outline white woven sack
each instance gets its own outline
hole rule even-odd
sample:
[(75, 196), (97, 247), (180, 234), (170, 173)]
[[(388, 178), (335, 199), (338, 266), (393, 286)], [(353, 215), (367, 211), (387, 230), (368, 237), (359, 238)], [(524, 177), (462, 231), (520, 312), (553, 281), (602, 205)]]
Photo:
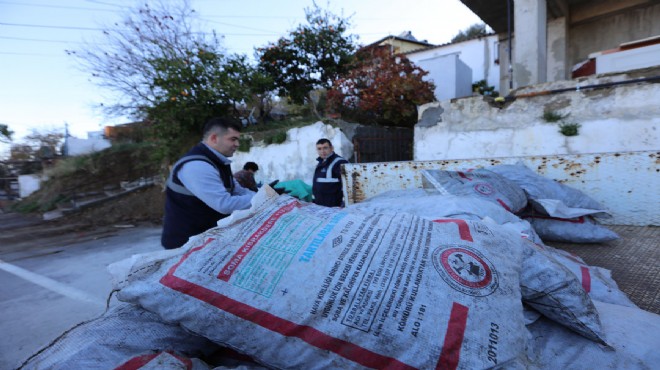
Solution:
[(442, 195), (416, 190), (409, 191), (391, 191), (369, 199), (365, 202), (352, 205), (350, 209), (366, 213), (389, 212), (406, 212), (432, 220), (448, 217), (461, 217), (482, 220), (491, 227), (512, 232), (512, 237), (521, 236), (531, 241), (525, 243), (524, 258), (522, 263), (521, 282), (522, 300), (536, 309), (544, 315), (594, 341), (602, 342), (598, 315), (580, 280), (570, 271), (558, 262), (540, 246), (533, 244), (541, 242), (528, 223), (493, 203), (477, 197)]
[(524, 260), (520, 278), (522, 298), (525, 303), (538, 311), (546, 317), (589, 339), (602, 344), (606, 344), (603, 335), (599, 315), (589, 295), (583, 288), (581, 283), (570, 270), (558, 262), (540, 246), (528, 240), (524, 240), (527, 246), (524, 250)]
[(620, 238), (617, 234), (606, 227), (597, 223), (589, 216), (581, 216), (577, 218), (569, 219), (564, 219), (546, 216), (533, 215), (531, 216), (523, 216), (532, 226), (541, 239), (545, 241), (554, 241), (576, 243), (594, 243), (612, 241)]
[(496, 165), (488, 168), (489, 170), (498, 174), (517, 184), (526, 192), (530, 204), (537, 210), (553, 217), (564, 218), (572, 218), (589, 215), (598, 215), (602, 217), (609, 217), (609, 211), (601, 204), (579, 190), (540, 175), (533, 171), (523, 164), (519, 163), (514, 165)]
[(77, 369), (111, 369), (124, 365), (128, 368), (137, 369), (159, 364), (161, 369), (181, 368), (181, 365), (190, 365), (192, 369), (209, 369), (204, 363), (194, 358), (207, 356), (217, 350), (219, 346), (200, 336), (192, 334), (175, 325), (164, 323), (158, 316), (132, 304), (121, 302), (99, 317), (80, 324), (64, 333), (52, 343), (35, 354), (25, 361), (20, 369), (60, 369), (64, 370)]
[(196, 358), (191, 359), (181, 355), (173, 351), (164, 351), (166, 352), (151, 353), (140, 355), (132, 358), (114, 369), (117, 370), (200, 370), (210, 370), (211, 368), (208, 364)]
[(512, 213), (507, 211), (500, 205), (477, 196), (461, 196), (446, 194), (440, 194), (437, 190), (415, 189), (406, 189), (404, 190), (394, 190), (385, 192), (361, 202), (349, 206), (350, 209), (354, 209), (364, 212), (407, 212), (431, 220), (442, 218), (455, 218), (482, 221), (490, 224), (495, 223), (517, 233), (522, 236), (536, 242), (541, 241), (529, 223)]
[(240, 212), (221, 222), (221, 226), (194, 237), (181, 249), (179, 256), (127, 261), (135, 266), (121, 281), (120, 299), (140, 304), (169, 322), (176, 322), (191, 331), (246, 354), (268, 367), (317, 369), (338, 368), (419, 368), (478, 369), (499, 366), (514, 368), (524, 348), (525, 329), (518, 282), (522, 253), (519, 239), (477, 222), (454, 220), (432, 222), (407, 214), (390, 215), (376, 214), (367, 215), (302, 203), (284, 195), (258, 203), (248, 212)]
[(525, 193), (522, 188), (515, 183), (496, 173), (483, 169), (476, 169), (465, 171), (429, 170), (422, 170), (422, 177), (423, 187), (429, 189), (436, 189), (442, 193), (447, 194), (463, 196), (476, 196), (499, 205), (510, 212), (515, 213), (525, 208), (527, 204), (527, 198)]
[(592, 299), (602, 302), (632, 307), (637, 307), (628, 297), (624, 292), (620, 290), (617, 284), (611, 276), (611, 271), (597, 266), (590, 266), (580, 257), (563, 250), (545, 245), (540, 246), (557, 261), (570, 270), (580, 281), (584, 290), (590, 295)]
[(658, 333), (660, 333), (660, 316), (634, 307), (627, 307), (594, 301), (602, 320), (604, 334), (611, 347), (602, 346), (586, 339), (546, 319), (541, 319), (528, 326), (532, 339), (529, 343), (528, 355), (531, 362), (528, 369), (568, 369), (581, 370), (604, 369), (648, 370), (657, 368), (660, 363), (660, 353), (658, 349)]

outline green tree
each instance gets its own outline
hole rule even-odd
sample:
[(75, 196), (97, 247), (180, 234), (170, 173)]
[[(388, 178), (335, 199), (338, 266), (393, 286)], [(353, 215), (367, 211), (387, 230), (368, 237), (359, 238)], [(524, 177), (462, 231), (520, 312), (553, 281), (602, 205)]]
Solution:
[(335, 81), (334, 85), (328, 93), (328, 101), (330, 109), (347, 117), (367, 123), (374, 123), (386, 126), (411, 127), (417, 122), (417, 106), (434, 101), (434, 85), (430, 82), (422, 80), (428, 73), (415, 65), (402, 54), (392, 54), (386, 46), (360, 50), (356, 56), (356, 63), (346, 76)]
[(282, 37), (277, 41), (257, 50), (260, 68), (267, 74), (272, 76), (278, 95), (290, 98), (295, 104), (308, 104), (314, 113), (319, 116), (311, 92), (316, 89), (330, 87), (335, 79), (348, 70), (349, 63), (355, 50), (354, 37), (345, 34), (349, 25), (349, 21), (322, 9), (314, 3), (314, 7), (305, 9), (307, 24), (301, 24), (286, 37)]
[(0, 124), (0, 142), (8, 143), (8, 142), (12, 141), (12, 137), (13, 133), (6, 124)]
[(484, 36), (488, 34), (485, 24), (481, 23), (482, 24), (474, 24), (464, 30), (459, 31), (451, 40), (451, 43), (466, 41), (472, 39), (479, 37)]
[(228, 60), (226, 66), (227, 75), (226, 86), (230, 91), (230, 95), (236, 97), (240, 97), (241, 101), (236, 101), (236, 104), (244, 103), (249, 108), (255, 108), (256, 113), (255, 118), (262, 116), (269, 108), (271, 92), (275, 87), (273, 78), (258, 67), (249, 63), (246, 56), (240, 56), (236, 55)]

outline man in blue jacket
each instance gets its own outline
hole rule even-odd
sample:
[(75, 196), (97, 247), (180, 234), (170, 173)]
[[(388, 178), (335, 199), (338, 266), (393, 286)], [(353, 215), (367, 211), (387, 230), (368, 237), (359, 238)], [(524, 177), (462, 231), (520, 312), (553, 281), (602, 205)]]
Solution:
[(318, 163), (315, 170), (312, 189), (315, 204), (330, 207), (344, 207), (341, 179), (341, 165), (349, 162), (336, 154), (330, 140), (324, 138), (317, 141), (316, 146), (319, 156), (317, 159)]
[(228, 157), (232, 156), (239, 146), (241, 124), (229, 118), (213, 118), (207, 122), (204, 128), (202, 141), (195, 146), (174, 164), (167, 182), (166, 193), (165, 214), (161, 242), (164, 248), (171, 249), (180, 247), (186, 243), (189, 238), (217, 225), (217, 221), (237, 210), (250, 208), (252, 198), (255, 193), (239, 185), (233, 177)]

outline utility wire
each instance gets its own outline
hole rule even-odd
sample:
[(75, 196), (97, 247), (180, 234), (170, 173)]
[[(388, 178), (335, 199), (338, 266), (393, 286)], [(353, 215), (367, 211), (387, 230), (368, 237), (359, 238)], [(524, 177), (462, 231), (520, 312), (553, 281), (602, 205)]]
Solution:
[(27, 27), (38, 28), (62, 29), (79, 30), (81, 30), (103, 31), (103, 29), (99, 28), (82, 27), (68, 26), (41, 25), (29, 24), (24, 24), (10, 23), (0, 22), (0, 25), (7, 26)]
[[(100, 31), (104, 31), (107, 29), (99, 28), (82, 27), (66, 26), (42, 25), (32, 24), (22, 24), (12, 23), (0, 22), (0, 26), (28, 27), (35, 28), (61, 29), (80, 30)], [(278, 34), (274, 32), (264, 33), (228, 33), (222, 32), (221, 35), (230, 36), (270, 36)], [(205, 34), (212, 34), (209, 32), (202, 32)], [(264, 32), (268, 32), (269, 31), (260, 30)], [(239, 25), (235, 27), (240, 27)]]
[(47, 42), (54, 43), (60, 43), (79, 44), (83, 44), (85, 43), (73, 41), (57, 40), (36, 39), (30, 38), (14, 37), (0, 36), (0, 39), (16, 40), (25, 41)]
[(16, 5), (25, 6), (51, 8), (67, 9), (82, 10), (100, 11), (107, 12), (114, 12), (116, 11), (111, 9), (91, 8), (82, 7), (66, 6), (61, 5), (43, 4), (36, 4), (16, 2), (6, 1), (0, 1), (0, 4)]
[(0, 52), (1, 55), (7, 55), (26, 56), (33, 56), (52, 57), (64, 57), (67, 55), (61, 54), (63, 55), (48, 54), (32, 53), (28, 53), (8, 52)]

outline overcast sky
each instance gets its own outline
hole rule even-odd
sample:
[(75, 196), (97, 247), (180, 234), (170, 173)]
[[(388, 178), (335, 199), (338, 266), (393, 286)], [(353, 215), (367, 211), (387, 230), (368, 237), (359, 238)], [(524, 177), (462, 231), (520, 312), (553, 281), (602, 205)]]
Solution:
[[(92, 107), (104, 101), (108, 93), (88, 82), (86, 73), (77, 70), (75, 60), (67, 55), (63, 50), (81, 48), (83, 41), (98, 37), (101, 28), (112, 21), (118, 21), (122, 10), (140, 2), (128, 0), (0, 0), (0, 122), (8, 125), (15, 133), (15, 139), (19, 139), (35, 130), (40, 132), (63, 131), (66, 122), (73, 137), (86, 138), (89, 131), (100, 131), (103, 126), (127, 122), (127, 118), (111, 119), (104, 117)], [(394, 2), (378, 0), (335, 0), (330, 2), (318, 1), (318, 5), (346, 18), (352, 16), (350, 33), (358, 35), (360, 44), (368, 44), (389, 35), (397, 35), (410, 30), (416, 38), (435, 44), (447, 43), (459, 31), (481, 21), (458, 0), (413, 0)], [(286, 35), (299, 24), (305, 23), (304, 8), (312, 6), (312, 0), (192, 0), (191, 4), (208, 27), (224, 37), (224, 44), (230, 53), (253, 55), (253, 50)]]

